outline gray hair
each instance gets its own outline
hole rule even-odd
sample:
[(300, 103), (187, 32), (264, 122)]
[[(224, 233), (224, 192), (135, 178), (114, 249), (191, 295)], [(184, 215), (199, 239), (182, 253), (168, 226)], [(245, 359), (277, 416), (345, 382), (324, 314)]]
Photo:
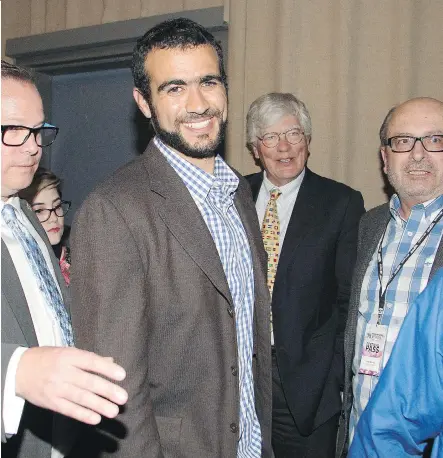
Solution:
[(246, 125), (247, 145), (250, 150), (253, 144), (265, 128), (279, 121), (282, 117), (294, 115), (298, 120), (309, 142), (311, 138), (312, 132), (312, 124), (309, 112), (305, 104), (291, 93), (281, 93), (273, 92), (261, 96), (252, 103), (249, 109), (246, 119)]
[(389, 124), (397, 107), (398, 106), (393, 106), (388, 112), (382, 124), (380, 129), (379, 134), (381, 145), (381, 146), (385, 146), (388, 139), (387, 138), (387, 133), (389, 126)]

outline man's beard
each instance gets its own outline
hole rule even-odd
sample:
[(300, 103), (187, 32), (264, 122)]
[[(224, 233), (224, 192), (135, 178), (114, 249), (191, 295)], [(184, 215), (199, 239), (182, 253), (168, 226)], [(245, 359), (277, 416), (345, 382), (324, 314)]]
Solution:
[[(217, 150), (224, 140), (227, 122), (223, 120), (223, 115), (220, 110), (212, 109), (204, 113), (204, 115), (190, 115), (184, 119), (177, 119), (174, 124), (176, 130), (172, 132), (163, 129), (160, 125), (155, 110), (151, 110), (151, 121), (156, 134), (163, 142), (172, 148), (188, 157), (199, 159), (214, 157), (217, 153)], [(206, 119), (209, 117), (213, 117), (219, 120), (219, 130), (215, 138), (206, 142), (202, 145), (196, 144), (192, 145), (184, 138), (180, 131), (180, 125), (184, 123), (199, 122), (202, 118)], [(208, 134), (202, 134), (200, 139), (204, 140), (208, 138)]]
[(431, 181), (425, 181), (421, 182), (418, 178), (416, 181), (413, 177), (408, 178), (407, 173), (411, 170), (420, 170), (435, 173), (433, 165), (426, 161), (422, 161), (422, 163), (418, 164), (413, 161), (411, 161), (399, 171), (392, 168), (388, 162), (386, 166), (386, 172), (389, 182), (401, 199), (402, 198), (415, 198), (423, 201), (423, 202), (431, 198), (431, 196), (438, 192), (438, 186)]

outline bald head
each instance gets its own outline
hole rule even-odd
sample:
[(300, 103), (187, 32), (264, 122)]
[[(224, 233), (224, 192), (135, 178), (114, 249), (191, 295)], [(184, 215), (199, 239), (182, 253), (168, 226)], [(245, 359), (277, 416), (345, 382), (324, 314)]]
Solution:
[[(381, 153), (384, 164), (384, 171), (400, 199), (404, 216), (408, 216), (412, 206), (429, 201), (443, 194), (443, 139), (443, 102), (435, 99), (422, 97), (409, 100), (390, 110), (380, 130), (381, 148)], [(411, 151), (403, 151), (402, 145), (411, 145)], [(398, 146), (394, 146), (393, 141), (397, 142)]]
[(381, 145), (385, 145), (388, 138), (392, 136), (389, 132), (389, 126), (391, 125), (393, 118), (406, 112), (415, 110), (417, 108), (425, 113), (428, 109), (432, 111), (436, 110), (437, 112), (439, 111), (443, 114), (443, 102), (439, 100), (433, 98), (425, 97), (419, 97), (408, 100), (405, 102), (390, 109), (384, 120), (380, 129), (380, 139)]

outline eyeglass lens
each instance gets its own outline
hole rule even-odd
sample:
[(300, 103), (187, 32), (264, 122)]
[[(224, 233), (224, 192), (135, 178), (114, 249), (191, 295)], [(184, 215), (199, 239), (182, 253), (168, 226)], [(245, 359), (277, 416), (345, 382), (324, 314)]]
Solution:
[(280, 140), (281, 136), (284, 136), (287, 142), (291, 144), (296, 144), (300, 142), (303, 136), (303, 133), (296, 129), (294, 130), (290, 130), (286, 132), (280, 133), (270, 133), (263, 136), (262, 141), (265, 146), (269, 147), (273, 147), (277, 145)]
[(390, 144), (393, 151), (402, 152), (407, 152), (411, 151), (414, 147), (416, 142), (419, 141), (421, 142), (425, 150), (429, 152), (439, 152), (443, 151), (443, 135), (432, 135), (430, 136), (420, 137), (402, 136), (398, 136), (390, 138)]
[(69, 210), (70, 206), (70, 202), (63, 202), (51, 209), (38, 209), (34, 210), (40, 222), (44, 222), (48, 220), (50, 217), (52, 212), (53, 212), (59, 217), (66, 215)]
[(34, 135), (37, 145), (41, 147), (49, 146), (55, 139), (58, 133), (56, 127), (48, 126), (44, 126), (37, 128), (30, 128), (22, 126), (4, 126), (7, 128), (2, 133), (2, 140), (5, 145), (12, 146), (21, 146), (26, 142), (31, 134)]

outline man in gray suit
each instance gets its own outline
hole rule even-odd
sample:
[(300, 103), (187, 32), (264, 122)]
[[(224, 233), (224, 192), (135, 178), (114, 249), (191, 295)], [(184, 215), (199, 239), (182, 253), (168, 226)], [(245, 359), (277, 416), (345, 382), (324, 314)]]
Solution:
[(30, 184), (40, 161), (43, 146), (49, 145), (55, 139), (58, 129), (44, 122), (42, 101), (30, 73), (26, 70), (2, 61), (1, 192), (0, 210), (1, 238), (1, 268), (2, 398), (2, 444), (1, 453), (3, 457), (49, 458), (53, 447), (52, 456), (61, 456), (69, 439), (61, 436), (59, 429), (61, 416), (55, 419), (54, 411), (90, 424), (99, 423), (101, 416), (114, 417), (118, 412), (118, 405), (125, 402), (127, 395), (124, 390), (98, 375), (121, 381), (125, 375), (124, 370), (110, 360), (72, 347), (72, 335), (67, 308), (67, 293), (59, 267), (44, 230), (29, 206), (17, 197), (17, 192)]
[(389, 203), (375, 208), (364, 215), (360, 223), (358, 251), (352, 286), (350, 306), (345, 336), (345, 381), (342, 418), (338, 438), (337, 457), (345, 456), (357, 423), (377, 383), (380, 374), (387, 362), (399, 331), (409, 307), (439, 267), (443, 265), (443, 102), (429, 98), (416, 98), (408, 101), (390, 110), (380, 128), (381, 152), (385, 172), (395, 192)]
[[(109, 456), (127, 458), (222, 458), (271, 456), (270, 437), (271, 409), (271, 365), (269, 307), (270, 300), (265, 277), (266, 255), (262, 244), (257, 218), (248, 183), (227, 165), (217, 153), (223, 139), (227, 113), (226, 79), (221, 46), (207, 30), (190, 20), (180, 18), (162, 23), (150, 30), (138, 41), (133, 57), (134, 97), (143, 114), (152, 121), (156, 135), (143, 155), (116, 172), (93, 192), (78, 211), (73, 229), (72, 316), (79, 343), (83, 348), (100, 352), (106, 350), (124, 362), (128, 375), (123, 384), (129, 394), (129, 400), (118, 422), (109, 422), (101, 437), (83, 437), (77, 456)], [(85, 303), (94, 303), (94, 307), (84, 307)]]

